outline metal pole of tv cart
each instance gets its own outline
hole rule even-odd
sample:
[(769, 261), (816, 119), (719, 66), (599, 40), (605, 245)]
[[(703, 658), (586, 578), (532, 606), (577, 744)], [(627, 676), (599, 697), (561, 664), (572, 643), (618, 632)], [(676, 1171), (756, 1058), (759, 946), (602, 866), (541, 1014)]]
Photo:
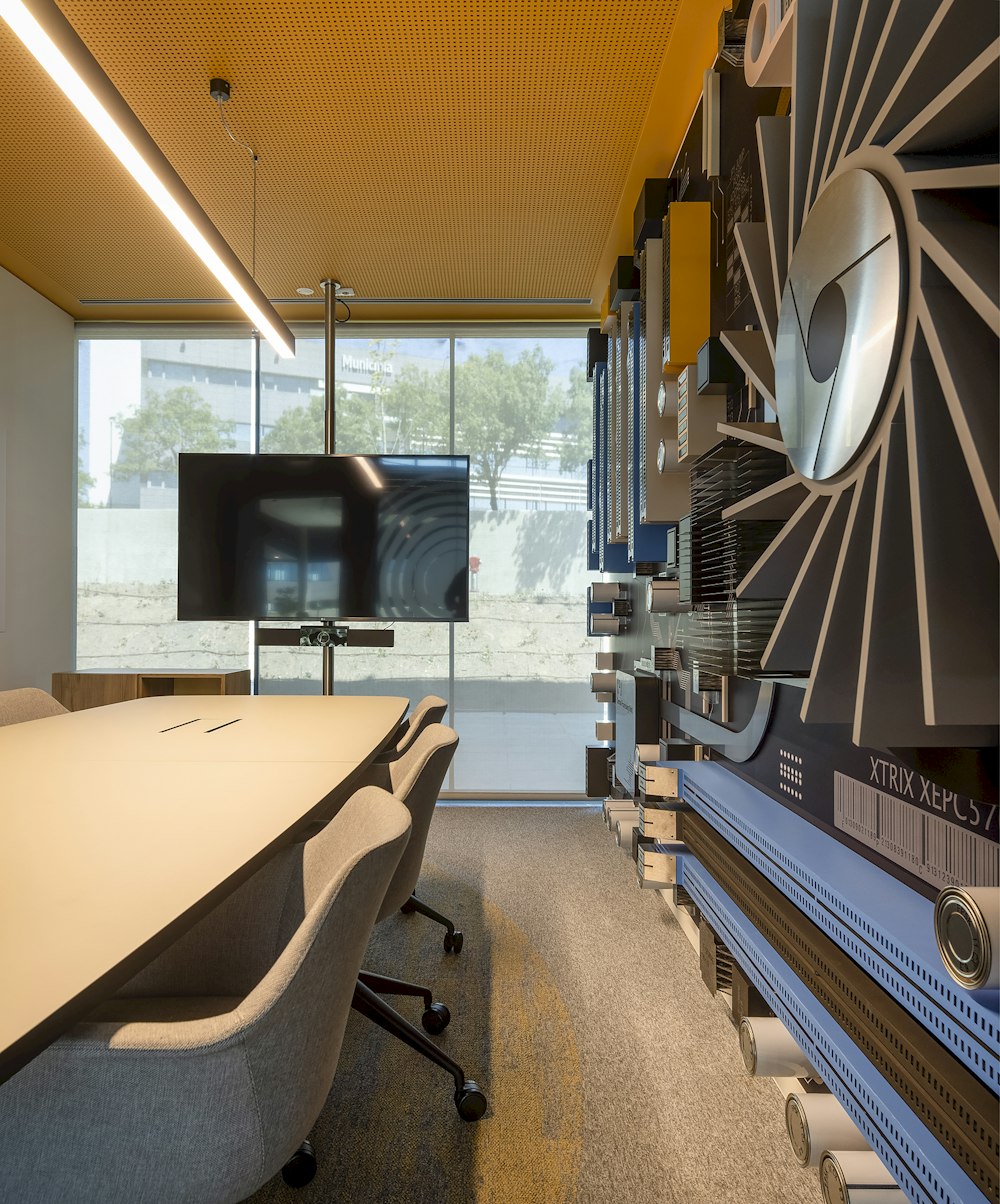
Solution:
[[(323, 619), (319, 626), (301, 627), (297, 630), (285, 628), (277, 629), (257, 627), (257, 646), (320, 646), (323, 662), (322, 692), (325, 696), (334, 694), (334, 645), (349, 645), (357, 647), (390, 648), (394, 647), (394, 633), (391, 629), (381, 630), (366, 629), (351, 631), (344, 623), (334, 619)], [(325, 398), (324, 455), (335, 455), (335, 392), (336, 308), (339, 283), (332, 279), (322, 280), (325, 303)]]
[[(335, 452), (336, 311), (338, 282), (331, 279), (324, 279), (321, 285), (324, 295), (325, 407), (324, 436), (324, 453), (331, 456)], [(324, 695), (334, 695), (334, 647), (329, 644), (322, 647), (322, 691)], [(328, 620), (323, 625), (333, 627), (333, 622)]]

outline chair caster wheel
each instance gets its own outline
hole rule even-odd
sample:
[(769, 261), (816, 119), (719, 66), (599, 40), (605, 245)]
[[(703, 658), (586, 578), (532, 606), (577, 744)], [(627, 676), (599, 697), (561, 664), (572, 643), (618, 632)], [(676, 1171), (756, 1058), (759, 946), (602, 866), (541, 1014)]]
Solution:
[(293, 1188), (302, 1188), (314, 1178), (317, 1168), (316, 1158), (310, 1142), (304, 1141), (298, 1149), (284, 1166), (281, 1172), (284, 1183)]
[(422, 1024), (425, 1030), (432, 1035), (438, 1035), (445, 1029), (450, 1021), (450, 1012), (445, 1004), (438, 1002), (430, 1004), (425, 1010), (422, 1017)]
[(487, 1108), (487, 1099), (485, 1095), (476, 1083), (470, 1080), (465, 1082), (462, 1088), (455, 1092), (456, 1107), (461, 1118), (468, 1122), (478, 1121), (484, 1114)]
[(408, 899), (400, 908), (401, 914), (412, 914), (416, 909), (415, 905), (412, 900)]
[(463, 945), (463, 934), (460, 930), (453, 933), (446, 931), (443, 943), (445, 952), (453, 952), (456, 954), (460, 953)]

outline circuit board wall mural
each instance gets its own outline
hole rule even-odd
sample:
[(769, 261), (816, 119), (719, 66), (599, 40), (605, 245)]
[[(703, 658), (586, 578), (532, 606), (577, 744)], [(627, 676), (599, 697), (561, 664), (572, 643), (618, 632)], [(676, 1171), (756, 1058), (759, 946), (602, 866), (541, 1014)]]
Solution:
[(722, 340), (777, 412), (777, 428), (744, 429), (741, 437), (770, 446), (779, 438), (792, 467), (783, 487), (800, 500), (779, 537), (738, 587), (737, 596), (787, 598), (761, 662), (767, 672), (809, 672), (801, 716), (808, 721), (850, 724), (856, 744), (892, 747), (995, 745), (1000, 693), (998, 678), (998, 421), (997, 180), (998, 6), (989, 2), (842, 0), (835, 4), (799, 3), (795, 24), (791, 116), (760, 120), (757, 133), (766, 207), (766, 223), (737, 226), (736, 233), (759, 315), (760, 330), (723, 333)]
[[(746, 75), (723, 58), (676, 160), (660, 241), (650, 240), (636, 262), (662, 264), (665, 364), (650, 363), (646, 276), (628, 296), (629, 322), (618, 321), (625, 294), (609, 295), (607, 369), (597, 363), (598, 389), (622, 402), (601, 408), (594, 433), (618, 471), (638, 451), (637, 500), (625, 530), (593, 524), (593, 567), (619, 575), (632, 619), (619, 621), (614, 646), (623, 667), (652, 665), (661, 648), (679, 668), (666, 676), (665, 735), (695, 739), (726, 757), (733, 725), (731, 699), (764, 678), (795, 685), (796, 708), (804, 722), (842, 731), (856, 746), (887, 752), (941, 785), (990, 805), (996, 801), (1000, 641), (1000, 477), (998, 239), (998, 12), (993, 0), (809, 0), (780, 8), (783, 67), (747, 65)], [(672, 310), (688, 314), (689, 280), (700, 273), (711, 278), (710, 337), (698, 350), (673, 355)], [(712, 214), (702, 265), (685, 277), (674, 247), (676, 227), (702, 204)], [(648, 641), (643, 575), (677, 588), (658, 613), (672, 615), (670, 643)], [(646, 396), (631, 430), (621, 425), (631, 389)], [(622, 340), (622, 330), (643, 331), (642, 349)], [(693, 257), (700, 235), (680, 240)], [(714, 127), (719, 157), (707, 162)]]
[(590, 634), (602, 637), (591, 688), (606, 709), (587, 759), (588, 786), (642, 888), (658, 892), (693, 923), (705, 984), (728, 995), (750, 1073), (792, 1074), (785, 1119), (797, 1158), (819, 1168), (823, 1200), (906, 1199), (924, 1204), (999, 1204), (1000, 966), (1000, 806), (997, 759), (1000, 706), (1000, 7), (991, 0), (739, 0), (720, 22), (719, 53), (668, 179), (648, 180), (636, 206), (636, 257), (617, 261), (601, 330), (592, 332), (595, 427), (592, 494)]

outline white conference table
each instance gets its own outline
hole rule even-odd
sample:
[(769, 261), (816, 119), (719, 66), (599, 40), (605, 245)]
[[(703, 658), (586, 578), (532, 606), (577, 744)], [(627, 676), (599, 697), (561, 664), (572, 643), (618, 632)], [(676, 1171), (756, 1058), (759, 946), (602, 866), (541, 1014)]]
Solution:
[(394, 733), (409, 704), (405, 697), (179, 696), (130, 701), (0, 728), (0, 967), (0, 1083), (5, 1080), (128, 979), (262, 865), (279, 847), (295, 840), (349, 796)]

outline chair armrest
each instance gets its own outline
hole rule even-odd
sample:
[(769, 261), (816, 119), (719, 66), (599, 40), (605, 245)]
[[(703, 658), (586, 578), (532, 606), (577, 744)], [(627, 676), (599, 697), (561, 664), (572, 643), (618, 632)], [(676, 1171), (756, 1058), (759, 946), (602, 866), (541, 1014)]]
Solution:
[(174, 998), (111, 999), (63, 1035), (40, 1056), (49, 1063), (96, 1055), (209, 1053), (214, 1050), (220, 1051), (242, 1039), (246, 1026), (239, 1008), (242, 999), (227, 997), (195, 997), (182, 996)]
[(294, 892), (301, 879), (302, 845), (290, 845), (280, 850), (273, 858), (123, 986), (118, 993), (119, 997), (244, 996), (258, 983), (282, 951), (281, 916), (290, 892)]

